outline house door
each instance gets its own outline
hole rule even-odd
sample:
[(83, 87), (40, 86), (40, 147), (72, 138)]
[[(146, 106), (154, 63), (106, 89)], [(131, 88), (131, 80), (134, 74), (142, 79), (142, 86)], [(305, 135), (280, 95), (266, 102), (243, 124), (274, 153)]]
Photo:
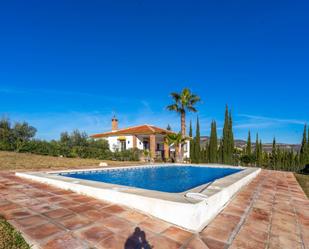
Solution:
[(143, 143), (143, 149), (145, 150), (149, 150), (149, 141), (144, 140)]
[(126, 140), (121, 140), (120, 143), (120, 149), (121, 151), (125, 151), (126, 149)]

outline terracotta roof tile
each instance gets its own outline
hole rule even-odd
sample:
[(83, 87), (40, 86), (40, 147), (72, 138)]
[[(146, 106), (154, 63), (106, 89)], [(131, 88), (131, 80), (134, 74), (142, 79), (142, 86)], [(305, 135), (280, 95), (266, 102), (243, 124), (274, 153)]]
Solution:
[(146, 124), (144, 125), (130, 127), (113, 131), (102, 133), (91, 135), (92, 138), (98, 138), (111, 136), (128, 135), (138, 135), (159, 134), (163, 134), (174, 133), (174, 132), (164, 129), (152, 125), (148, 125)]

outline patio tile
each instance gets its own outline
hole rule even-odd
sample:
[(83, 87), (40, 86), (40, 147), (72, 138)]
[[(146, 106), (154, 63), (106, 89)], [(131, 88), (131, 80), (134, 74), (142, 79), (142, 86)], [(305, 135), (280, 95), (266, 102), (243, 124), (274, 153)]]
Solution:
[(156, 235), (158, 236), (151, 237), (148, 242), (152, 247), (152, 248), (169, 249), (179, 249), (181, 245), (182, 244), (177, 243), (177, 242), (170, 239), (166, 237), (160, 235)]
[(271, 236), (270, 239), (269, 245), (269, 249), (277, 249), (286, 248), (301, 249), (302, 247), (301, 243), (297, 241), (291, 240), (290, 239), (283, 236)]
[(92, 223), (92, 221), (86, 218), (79, 215), (73, 215), (75, 216), (70, 216), (63, 219), (59, 220), (59, 223), (63, 225), (66, 228), (70, 230), (75, 230), (86, 226)]
[(253, 229), (258, 230), (264, 232), (262, 231), (267, 231), (269, 227), (269, 223), (265, 222), (263, 222), (257, 221), (252, 218), (249, 217), (245, 222), (245, 226), (246, 225), (251, 229)]
[(205, 238), (209, 238), (226, 243), (227, 243), (228, 240), (232, 233), (232, 230), (228, 229), (224, 229), (224, 227), (220, 228), (214, 227), (207, 227), (204, 231), (200, 232), (202, 233), (200, 234), (203, 239)]
[(132, 223), (130, 223), (124, 219), (116, 217), (117, 216), (112, 216), (110, 217), (100, 221), (101, 225), (102, 224), (107, 228), (115, 233), (120, 233), (124, 230), (131, 229), (133, 230), (134, 227)]
[(191, 238), (193, 234), (187, 231), (186, 231), (174, 226), (172, 226), (170, 227), (162, 233), (165, 236), (174, 240), (179, 243), (183, 244), (184, 243), (190, 238)]
[(268, 235), (268, 231), (260, 231), (252, 228), (246, 225), (243, 225), (241, 229), (237, 236), (246, 237), (249, 239), (253, 238), (253, 239), (258, 241), (263, 242), (267, 241)]
[(93, 210), (88, 210), (84, 212), (80, 212), (80, 214), (89, 218), (95, 221), (96, 221), (107, 218), (112, 216), (112, 214), (101, 211)]
[(92, 242), (92, 243), (96, 244), (105, 239), (113, 234), (113, 233), (102, 225), (95, 224), (91, 226), (91, 227), (80, 230), (75, 235), (86, 241)]
[(229, 215), (239, 216), (239, 217), (243, 215), (245, 211), (245, 209), (234, 205), (232, 204), (228, 205), (223, 211), (223, 214), (231, 214)]
[(156, 233), (160, 233), (167, 229), (171, 225), (165, 222), (155, 219), (151, 218), (147, 218), (147, 219), (139, 224), (139, 226), (142, 230), (146, 229)]
[(67, 200), (57, 203), (57, 206), (65, 208), (73, 207), (79, 205), (79, 203), (69, 200)]
[(57, 189), (59, 188), (50, 187), (50, 192), (54, 193), (56, 195), (69, 195), (74, 193), (73, 191), (65, 190)]
[(72, 206), (67, 208), (72, 211), (77, 213), (82, 212), (88, 211), (89, 210), (93, 210), (94, 208), (93, 206), (86, 204), (80, 204), (82, 205)]
[(258, 221), (260, 221), (269, 222), (270, 218), (270, 213), (265, 211), (265, 210), (258, 208), (253, 208), (250, 213), (249, 216)]
[(20, 226), (25, 227), (37, 226), (41, 224), (49, 222), (48, 221), (48, 219), (42, 216), (38, 215), (34, 215), (32, 216), (27, 217), (23, 218), (17, 219), (14, 221), (20, 225)]
[(185, 245), (185, 249), (210, 249), (198, 236), (194, 236), (194, 238), (190, 240), (190, 241), (186, 247)]
[(29, 200), (29, 197), (26, 199), (18, 200), (14, 200), (16, 203), (22, 206), (33, 206), (38, 205), (43, 203), (37, 199), (30, 198)]
[(53, 196), (51, 197), (46, 198), (46, 202), (47, 201), (51, 203), (56, 203), (66, 201), (68, 200), (60, 196)]
[(149, 217), (145, 215), (132, 210), (127, 210), (129, 211), (125, 211), (119, 214), (119, 216), (120, 216), (125, 219), (133, 223), (138, 224), (143, 221), (147, 219)]
[(110, 206), (110, 203), (104, 202), (100, 200), (93, 200), (87, 203), (87, 204), (93, 207), (94, 209), (99, 210), (100, 210), (105, 207)]
[(82, 203), (82, 204), (93, 201), (96, 199), (87, 196), (79, 195), (70, 199), (76, 202)]
[(11, 203), (11, 202), (5, 199), (0, 199), (0, 208), (3, 206), (5, 206)]
[(105, 207), (101, 210), (108, 213), (117, 214), (119, 215), (121, 213), (125, 211), (126, 211), (126, 209), (118, 205), (110, 205), (112, 206)]
[(19, 209), (7, 210), (3, 215), (7, 220), (16, 219), (29, 216), (33, 214), (32, 212), (24, 208)]
[(203, 239), (203, 237), (201, 238), (204, 243), (205, 243), (208, 248), (209, 246), (209, 249), (223, 249), (227, 248), (228, 245), (225, 243), (221, 241), (218, 241), (214, 239), (205, 237)]
[(50, 211), (44, 213), (44, 215), (48, 216), (50, 218), (57, 219), (72, 215), (73, 215), (75, 214), (71, 211), (67, 209), (61, 208), (58, 209)]
[(279, 234), (281, 232), (288, 232), (297, 231), (297, 223), (289, 223), (283, 220), (280, 220), (276, 221), (272, 221), (272, 223), (271, 232), (275, 234)]
[(40, 204), (32, 205), (28, 206), (29, 208), (30, 209), (37, 212), (42, 213), (57, 209), (59, 207), (55, 206), (54, 206), (50, 204), (42, 203), (44, 204)]
[(228, 214), (224, 213), (220, 213), (209, 225), (209, 226), (204, 229), (208, 230), (206, 229), (209, 227), (215, 227), (220, 229), (224, 227), (226, 230), (230, 230), (231, 231), (235, 229), (238, 224), (240, 220), (240, 217), (238, 216)]
[(233, 242), (230, 248), (233, 249), (265, 249), (265, 242), (263, 242), (251, 239), (252, 238), (238, 237), (233, 241)]
[(45, 239), (50, 236), (54, 235), (63, 231), (65, 231), (64, 230), (57, 226), (51, 223), (46, 223), (48, 224), (45, 224), (34, 227), (29, 228), (24, 231), (26, 235), (30, 237), (35, 240), (40, 240)]
[(96, 246), (96, 248), (101, 249), (114, 249), (135, 248), (142, 248), (140, 247), (128, 247), (130, 246), (130, 242), (133, 243), (126, 238), (120, 235), (114, 234), (109, 237), (105, 239), (104, 239), (99, 243)]
[(157, 234), (151, 231), (144, 229), (143, 230), (138, 226), (131, 226), (133, 227), (129, 227), (121, 231), (121, 235), (127, 238), (128, 238), (135, 234), (136, 235), (135, 233), (141, 233), (139, 232), (145, 233), (146, 238), (148, 239), (156, 235), (157, 235)]
[(42, 246), (40, 247), (43, 249), (89, 249), (89, 246), (85, 243), (69, 234), (64, 234), (66, 235), (57, 236), (57, 237), (52, 239)]
[(19, 205), (11, 202), (8, 203), (1, 206), (0, 213), (9, 210), (21, 208), (22, 206)]

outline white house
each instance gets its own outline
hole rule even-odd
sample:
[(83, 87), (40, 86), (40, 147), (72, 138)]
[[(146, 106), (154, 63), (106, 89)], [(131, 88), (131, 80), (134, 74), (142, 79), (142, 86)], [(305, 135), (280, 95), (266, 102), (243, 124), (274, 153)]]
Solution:
[[(120, 151), (128, 149), (135, 148), (142, 150), (149, 150), (151, 158), (160, 158), (164, 160), (168, 159), (169, 157), (173, 155), (175, 150), (173, 146), (168, 146), (164, 141), (167, 134), (174, 132), (151, 125), (146, 124), (142, 125), (136, 126), (120, 129), (118, 127), (118, 120), (114, 117), (112, 120), (112, 130), (104, 133), (95, 134), (90, 137), (97, 139), (105, 139), (108, 141), (110, 150), (113, 151)], [(190, 158), (189, 144), (188, 140), (184, 147), (184, 158)]]

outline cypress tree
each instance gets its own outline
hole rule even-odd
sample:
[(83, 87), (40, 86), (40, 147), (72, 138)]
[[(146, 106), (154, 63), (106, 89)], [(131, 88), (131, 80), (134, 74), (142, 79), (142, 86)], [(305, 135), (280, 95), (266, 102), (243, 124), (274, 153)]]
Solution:
[(193, 139), (191, 140), (190, 153), (191, 161), (192, 163), (196, 163), (196, 159), (195, 146), (195, 139)]
[(259, 161), (260, 151), (259, 151), (260, 149), (259, 145), (259, 141), (258, 132), (256, 135), (255, 150), (255, 156), (256, 166), (260, 165), (259, 164)]
[(307, 132), (308, 138), (307, 144), (306, 155), (306, 164), (309, 164), (309, 127), (308, 130), (308, 134)]
[(307, 163), (308, 157), (308, 146), (309, 142), (307, 140), (307, 125), (305, 124), (304, 128), (302, 141), (301, 145), (300, 154), (300, 162), (302, 165), (303, 166)]
[(232, 117), (232, 113), (230, 110), (229, 115), (229, 125), (228, 123), (229, 130), (228, 128), (229, 134), (229, 162), (230, 164), (234, 163), (234, 157), (233, 159), (234, 151), (234, 139), (233, 130), (232, 125), (233, 127)]
[(272, 169), (275, 169), (277, 165), (277, 151), (276, 140), (274, 137), (272, 146), (271, 159), (271, 165)]
[(171, 131), (171, 127), (168, 123), (168, 125), (166, 129), (167, 130)]
[(220, 142), (218, 153), (218, 161), (219, 163), (223, 163), (223, 140), (221, 137)]
[(295, 167), (293, 167), (297, 170), (295, 171), (299, 171), (301, 167), (300, 168), (299, 157), (299, 152), (296, 152), (294, 156), (294, 161)]
[(192, 122), (190, 119), (189, 133), (189, 137), (192, 138), (193, 134), (192, 129)]
[(277, 146), (276, 151), (276, 170), (280, 169), (278, 170), (282, 169), (283, 154), (279, 146)]
[(258, 165), (261, 167), (263, 163), (263, 149), (262, 140), (260, 140), (259, 145), (259, 154), (258, 161)]
[(210, 162), (209, 159), (209, 143), (206, 144), (205, 152), (205, 156), (206, 158), (205, 163), (209, 163)]
[(250, 130), (248, 133), (247, 145), (246, 148), (246, 155), (250, 157), (251, 157), (252, 153), (252, 149), (251, 138)]
[(228, 164), (232, 163), (233, 149), (235, 149), (231, 147), (234, 147), (233, 137), (232, 128), (231, 117), (228, 110), (228, 106), (226, 104), (225, 116), (223, 132), (222, 143), (222, 161), (224, 164)]
[(200, 156), (201, 152), (200, 143), (200, 130), (199, 119), (197, 116), (196, 128), (195, 145), (195, 150), (194, 148), (195, 154), (195, 159), (196, 163), (199, 163), (201, 158)]
[(217, 158), (218, 144), (217, 134), (216, 123), (215, 121), (212, 121), (211, 126), (211, 131), (209, 143), (209, 161), (210, 163), (214, 163), (217, 162)]

